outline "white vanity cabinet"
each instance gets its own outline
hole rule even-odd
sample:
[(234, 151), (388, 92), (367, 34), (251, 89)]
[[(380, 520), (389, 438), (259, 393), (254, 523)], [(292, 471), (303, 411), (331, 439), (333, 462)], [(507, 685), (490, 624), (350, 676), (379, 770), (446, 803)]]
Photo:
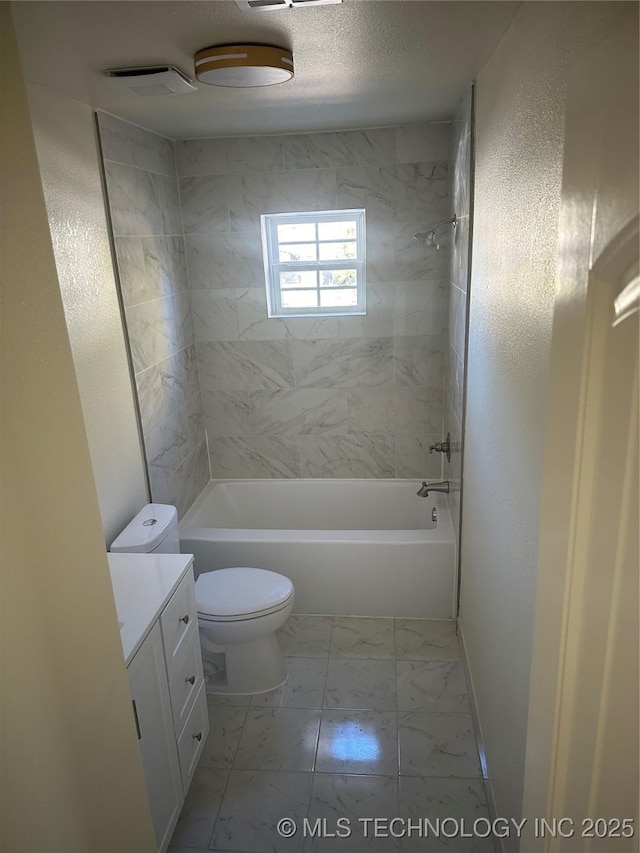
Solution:
[(196, 610), (192, 558), (187, 555), (159, 554), (108, 554), (132, 701), (132, 705), (158, 849), (162, 853), (167, 849), (208, 733), (209, 727)]
[(177, 752), (160, 625), (157, 621), (127, 668), (132, 703), (154, 829), (159, 850), (166, 849), (183, 803), (184, 794)]

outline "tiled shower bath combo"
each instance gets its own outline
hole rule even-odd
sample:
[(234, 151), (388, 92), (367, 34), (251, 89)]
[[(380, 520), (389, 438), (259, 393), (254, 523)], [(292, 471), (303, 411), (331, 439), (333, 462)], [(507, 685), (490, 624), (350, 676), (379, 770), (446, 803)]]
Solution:
[[(429, 454), (429, 445), (443, 437), (444, 356), (447, 343), (449, 258), (448, 239), (440, 250), (420, 245), (412, 236), (450, 214), (449, 174), (450, 125), (446, 123), (335, 133), (176, 141), (174, 166), (172, 142), (101, 112), (99, 122), (113, 232), (154, 501), (177, 503), (182, 515), (210, 475), (217, 478), (294, 477), (441, 477), (440, 457)], [(259, 214), (356, 207), (366, 209), (367, 316), (273, 319), (267, 317)]]
[[(468, 829), (476, 818), (488, 818), (489, 812), (465, 680), (464, 668), (453, 622), (310, 616), (292, 616), (278, 637), (291, 674), (287, 683), (276, 692), (251, 696), (209, 697), (210, 734), (170, 847), (170, 853), (207, 850), (253, 853), (292, 851), (452, 851), (468, 853), (493, 853), (492, 841), (479, 838), (363, 837), (361, 818), (464, 819)], [(350, 820), (352, 837), (302, 837), (305, 817), (313, 826), (319, 817), (328, 831), (335, 832), (338, 817)], [(284, 816), (294, 819), (299, 829), (290, 839), (280, 837), (275, 826)]]

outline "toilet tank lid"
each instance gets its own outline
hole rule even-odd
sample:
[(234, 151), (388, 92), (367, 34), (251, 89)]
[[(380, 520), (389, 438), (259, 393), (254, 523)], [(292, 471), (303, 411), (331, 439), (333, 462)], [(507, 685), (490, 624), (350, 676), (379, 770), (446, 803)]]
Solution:
[(149, 553), (159, 546), (162, 542), (177, 525), (178, 517), (176, 507), (169, 505), (151, 503), (144, 506), (111, 544), (110, 552), (141, 553)]

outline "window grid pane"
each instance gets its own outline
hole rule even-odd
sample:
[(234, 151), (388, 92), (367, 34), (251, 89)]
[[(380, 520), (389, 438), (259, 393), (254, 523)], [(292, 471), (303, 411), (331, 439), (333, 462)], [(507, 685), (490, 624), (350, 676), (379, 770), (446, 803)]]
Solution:
[(337, 242), (333, 242), (320, 242), (318, 245), (318, 258), (321, 260), (335, 260), (342, 259), (357, 260), (357, 243), (354, 241), (347, 241)]
[(262, 215), (262, 223), (269, 316), (312, 316), (332, 314), (365, 314), (364, 245), (364, 211), (352, 211), (347, 215), (340, 211), (311, 213)]
[(291, 223), (289, 224), (278, 224), (276, 233), (277, 241), (282, 243), (293, 242), (307, 242), (317, 240), (317, 230), (314, 223)]
[(324, 270), (320, 272), (320, 288), (333, 287), (352, 287), (357, 285), (357, 269), (347, 269), (345, 270)]
[(288, 270), (280, 273), (279, 277), (280, 287), (281, 290), (287, 289), (318, 288), (318, 273), (315, 269), (309, 270), (304, 270), (294, 271)]
[(281, 291), (282, 307), (289, 308), (302, 308), (317, 307), (319, 304), (318, 289), (308, 290), (287, 290)]
[(278, 250), (279, 258), (280, 262), (301, 261), (316, 261), (318, 257), (318, 243), (305, 243), (292, 244), (290, 243), (279, 243)]
[(357, 305), (357, 288), (331, 288), (329, 289), (323, 289), (320, 294), (320, 306), (333, 307), (353, 306)]
[(356, 220), (344, 220), (342, 221), (332, 221), (318, 222), (318, 228), (319, 238), (322, 240), (339, 239), (355, 239), (357, 231), (357, 224)]

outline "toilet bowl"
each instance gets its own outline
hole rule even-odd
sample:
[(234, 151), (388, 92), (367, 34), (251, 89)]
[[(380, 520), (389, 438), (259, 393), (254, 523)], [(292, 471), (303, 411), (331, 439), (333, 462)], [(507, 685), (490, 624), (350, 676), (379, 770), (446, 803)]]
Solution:
[(275, 689), (286, 681), (287, 671), (275, 634), (291, 614), (294, 603), (294, 589), (291, 580), (277, 573), (254, 567), (236, 567), (201, 573), (196, 582), (196, 601), (206, 687), (207, 692), (242, 694), (263, 692)]
[[(279, 573), (255, 567), (233, 567), (199, 573), (195, 585), (196, 603), (206, 691), (213, 694), (246, 694), (270, 691), (286, 682), (287, 670), (275, 634), (291, 614), (294, 603), (294, 587), (291, 581)], [(111, 545), (111, 552), (163, 553), (179, 553), (178, 520), (176, 507), (160, 504), (147, 504), (135, 517)]]

